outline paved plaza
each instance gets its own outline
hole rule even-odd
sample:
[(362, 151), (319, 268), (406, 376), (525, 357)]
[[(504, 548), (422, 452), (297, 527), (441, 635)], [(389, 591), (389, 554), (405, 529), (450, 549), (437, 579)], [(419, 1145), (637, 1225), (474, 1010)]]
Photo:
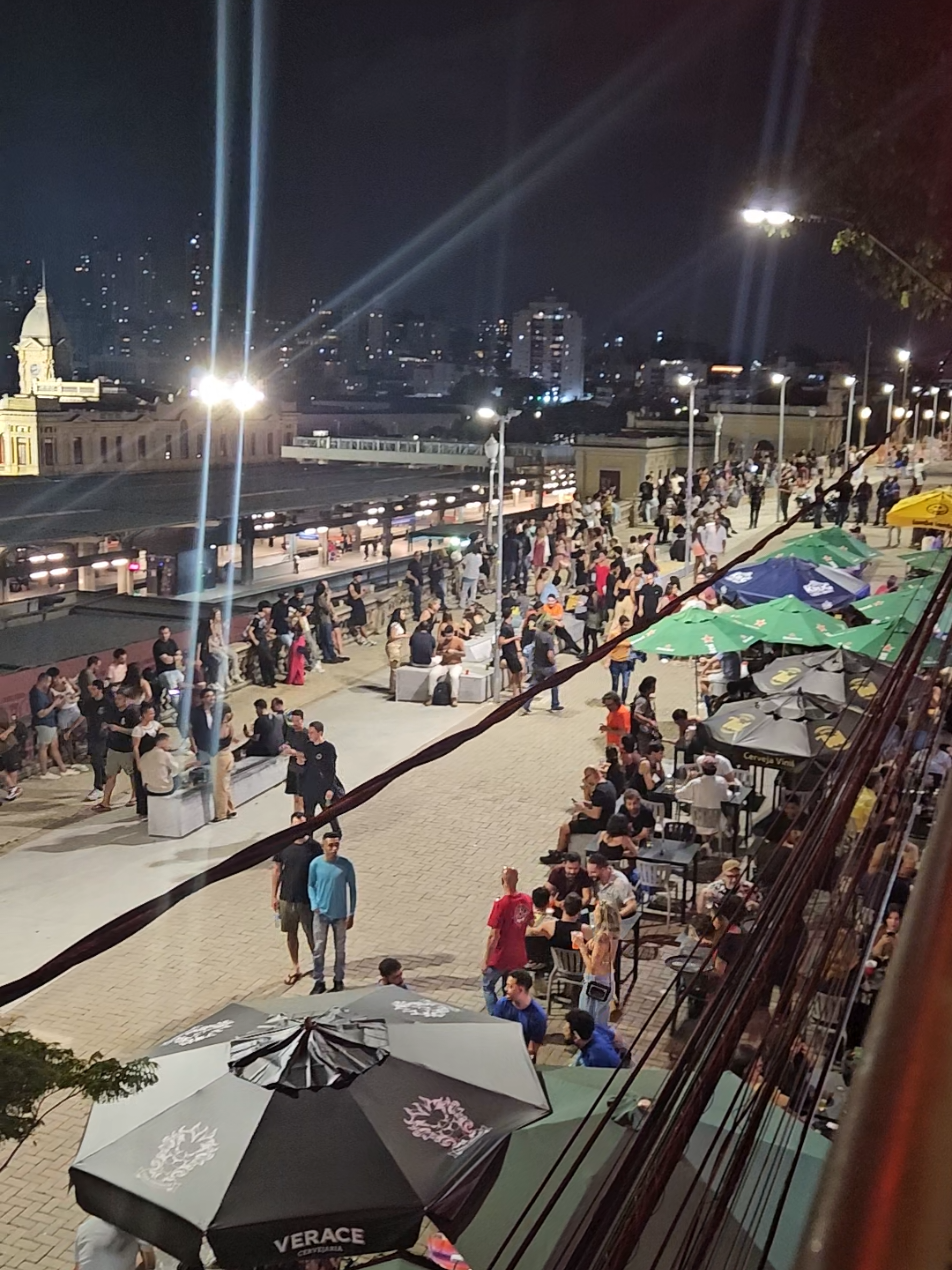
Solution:
[[(373, 983), (381, 956), (399, 957), (411, 987), (461, 1005), (480, 1007), (479, 973), (485, 942), (485, 922), (504, 863), (517, 866), (526, 891), (544, 878), (539, 853), (551, 847), (580, 781), (582, 766), (600, 755), (601, 696), (610, 684), (600, 664), (575, 677), (563, 691), (564, 713), (551, 715), (544, 696), (529, 717), (515, 716), (435, 764), (416, 769), (344, 819), (344, 852), (356, 866), (359, 892), (355, 926), (348, 940), (348, 985)], [(11, 1008), (7, 1016), (47, 1040), (127, 1058), (235, 999), (285, 993), (286, 951), (269, 903), (269, 865), (265, 864), (187, 899), (123, 945), (70, 972)], [(63, 780), (45, 800), (69, 802), (73, 824), (21, 835), (20, 844), (0, 859), (0, 962), (5, 980), (23, 972), (104, 920), (288, 822), (291, 801), (278, 789), (241, 808), (237, 819), (171, 843), (153, 843), (126, 812), (79, 814)], [(464, 707), (455, 712), (384, 701), (383, 647), (356, 650), (352, 663), (311, 679), (303, 689), (279, 689), (289, 706), (313, 702), (340, 754), (343, 779), (350, 786), (492, 707)], [(56, 1110), (0, 1176), (0, 1264), (6, 1270), (72, 1266), (72, 1237), (81, 1215), (68, 1192), (67, 1173), (88, 1109), (75, 1099)], [(652, 657), (642, 671), (659, 677), (658, 716), (668, 737), (675, 706), (693, 707), (694, 681), (690, 663), (660, 663)], [(659, 962), (645, 961), (623, 1023), (627, 1036), (645, 1019), (666, 985), (668, 973)], [(247, 688), (232, 697), (239, 721), (248, 719), (257, 689)], [(556, 1022), (541, 1061), (566, 1062)], [(897, 567), (895, 551), (876, 562), (876, 578)], [(36, 782), (27, 783), (23, 817), (41, 796)], [(756, 535), (745, 532), (730, 542), (732, 556)], [(869, 544), (881, 548), (886, 532), (870, 529)]]

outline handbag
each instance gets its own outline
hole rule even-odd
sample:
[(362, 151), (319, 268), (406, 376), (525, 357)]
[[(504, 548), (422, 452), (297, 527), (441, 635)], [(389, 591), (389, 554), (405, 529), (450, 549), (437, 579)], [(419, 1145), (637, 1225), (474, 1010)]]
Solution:
[(608, 1000), (611, 995), (611, 988), (610, 984), (603, 983), (596, 980), (590, 980), (585, 985), (586, 994), (590, 1000), (598, 1002), (604, 1002)]

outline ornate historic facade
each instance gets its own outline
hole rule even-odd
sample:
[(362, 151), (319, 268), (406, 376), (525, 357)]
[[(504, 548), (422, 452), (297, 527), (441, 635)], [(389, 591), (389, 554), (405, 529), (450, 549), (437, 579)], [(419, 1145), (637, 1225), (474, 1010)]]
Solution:
[[(213, 409), (209, 423), (206, 408), (183, 392), (148, 403), (124, 387), (99, 381), (79, 382), (70, 380), (71, 362), (68, 337), (43, 286), (24, 321), (17, 345), (20, 392), (0, 399), (0, 476), (69, 476), (102, 471), (176, 471), (201, 466), (207, 442), (209, 462), (214, 466), (233, 465), (237, 458), (239, 419), (231, 405)], [(280, 459), (282, 445), (291, 445), (297, 432), (297, 414), (291, 407), (275, 409), (264, 402), (246, 415), (243, 460), (246, 464), (273, 462)]]

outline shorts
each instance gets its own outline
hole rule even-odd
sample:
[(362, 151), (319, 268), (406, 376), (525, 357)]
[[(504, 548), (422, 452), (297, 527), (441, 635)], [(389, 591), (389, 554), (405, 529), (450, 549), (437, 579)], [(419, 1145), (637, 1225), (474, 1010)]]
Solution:
[(20, 748), (17, 744), (0, 754), (0, 770), (10, 774), (20, 770), (22, 766), (22, 756)]
[(76, 704), (62, 707), (56, 712), (57, 724), (59, 730), (64, 731), (71, 727), (82, 717), (80, 709)]
[(301, 796), (299, 772), (293, 770), (289, 770), (286, 777), (285, 788), (285, 793), (294, 796)]
[(313, 923), (313, 914), (309, 904), (279, 900), (279, 920), (280, 928), (285, 934), (295, 933), (299, 924), (307, 932), (311, 931)]
[(108, 748), (106, 755), (105, 771), (107, 778), (118, 776), (119, 772), (124, 772), (132, 778), (134, 763), (132, 752), (123, 752)]
[(37, 725), (36, 730), (36, 739), (38, 745), (48, 745), (56, 741), (58, 736), (58, 730), (56, 726), (42, 725)]

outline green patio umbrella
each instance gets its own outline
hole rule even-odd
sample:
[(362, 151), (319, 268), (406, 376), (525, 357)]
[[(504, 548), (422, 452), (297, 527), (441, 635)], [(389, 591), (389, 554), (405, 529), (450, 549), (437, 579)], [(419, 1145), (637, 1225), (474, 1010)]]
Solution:
[(691, 606), (654, 623), (649, 629), (632, 637), (629, 644), (642, 652), (671, 657), (690, 657), (744, 650), (759, 638), (755, 633), (739, 628), (733, 620), (733, 614), (714, 612)]
[(871, 560), (877, 557), (878, 553), (854, 535), (837, 526), (830, 526), (805, 536), (828, 546), (850, 551), (857, 560)]
[[(867, 625), (850, 629), (836, 642), (836, 647), (856, 653), (861, 653), (890, 665), (895, 662), (915, 627), (915, 623), (904, 618), (897, 618), (891, 621), (873, 622)], [(933, 637), (927, 646), (921, 662), (923, 667), (931, 667), (939, 663), (942, 657), (943, 641)]]
[(819, 541), (814, 535), (806, 535), (767, 554), (764, 559), (779, 557), (795, 557), (815, 564), (850, 570), (864, 565), (868, 562), (844, 548)]
[(844, 625), (838, 619), (817, 609), (793, 596), (784, 596), (778, 599), (755, 605), (726, 616), (729, 621), (741, 629), (754, 632), (757, 639), (773, 643), (794, 644), (817, 647), (831, 644), (835, 633), (841, 630)]
[[(869, 621), (884, 622), (899, 619), (914, 624), (921, 618), (928, 606), (933, 587), (927, 586), (910, 586), (902, 586), (894, 591), (870, 596), (855, 602), (853, 607), (866, 616)], [(932, 579), (922, 579), (927, 583)]]
[(908, 570), (928, 573), (939, 573), (943, 571), (952, 556), (952, 548), (945, 548), (940, 550), (918, 551), (904, 554), (899, 557), (906, 563)]
[[(728, 1216), (704, 1254), (704, 1265), (714, 1270), (758, 1270), (778, 1206), (782, 1205), (776, 1233), (765, 1262), (767, 1270), (792, 1270), (831, 1144), (818, 1131), (808, 1130), (801, 1145), (801, 1125), (788, 1111), (768, 1106), (751, 1150), (750, 1164), (730, 1204)], [(708, 1202), (728, 1162), (719, 1148), (744, 1130), (745, 1123), (732, 1108), (742, 1082), (736, 1075), (724, 1073), (655, 1212), (646, 1225), (628, 1270), (670, 1270), (679, 1265), (682, 1241)], [(703, 1185), (691, 1185), (699, 1174)]]
[[(539, 1068), (553, 1113), (538, 1123), (537, 1132), (515, 1132), (509, 1140), (500, 1174), (473, 1220), (454, 1242), (472, 1270), (485, 1270), (504, 1244), (506, 1249), (496, 1265), (505, 1267), (559, 1185), (570, 1179), (519, 1263), (520, 1270), (543, 1270), (569, 1230), (584, 1215), (599, 1184), (635, 1130), (613, 1121), (608, 1123), (582, 1161), (578, 1157), (615, 1092), (620, 1089), (629, 1073), (618, 1072), (607, 1095), (600, 1095), (612, 1073), (608, 1070), (577, 1067)], [(615, 1116), (619, 1118), (632, 1111), (638, 1098), (653, 1098), (669, 1073), (665, 1070), (647, 1068), (638, 1073)], [(561, 1160), (571, 1137), (598, 1098), (597, 1111)], [(558, 1160), (560, 1164), (540, 1194), (536, 1195), (550, 1168)], [(527, 1217), (518, 1221), (529, 1199), (535, 1197)]]

